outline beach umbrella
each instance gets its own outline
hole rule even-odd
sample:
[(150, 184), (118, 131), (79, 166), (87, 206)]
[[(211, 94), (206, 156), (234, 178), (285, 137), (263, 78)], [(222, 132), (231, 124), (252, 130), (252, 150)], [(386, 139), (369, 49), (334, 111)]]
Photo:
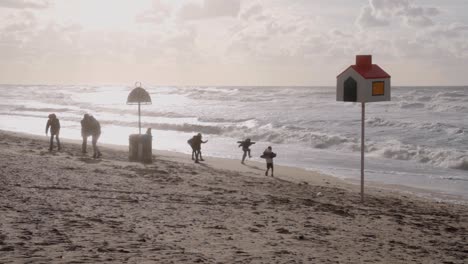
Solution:
[(141, 82), (136, 82), (135, 84), (135, 88), (132, 90), (128, 96), (127, 100), (127, 104), (130, 105), (138, 105), (138, 118), (139, 130), (139, 134), (141, 134), (141, 104), (146, 105), (148, 105), (152, 103), (151, 98), (149, 94), (146, 90), (141, 87)]

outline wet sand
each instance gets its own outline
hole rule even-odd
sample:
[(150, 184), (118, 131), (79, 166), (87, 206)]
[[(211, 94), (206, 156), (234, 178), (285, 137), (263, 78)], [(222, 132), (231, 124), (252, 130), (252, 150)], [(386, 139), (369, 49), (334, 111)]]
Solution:
[(153, 163), (149, 165), (127, 162), (127, 150), (120, 148), (102, 148), (103, 159), (92, 159), (90, 154), (81, 156), (79, 144), (68, 141), (61, 152), (48, 152), (48, 139), (0, 131), (0, 263), (256, 263), (468, 263), (468, 207), (422, 199), (411, 195), (374, 188), (367, 188), (366, 202), (361, 204), (357, 186), (323, 175), (298, 169), (276, 166), (275, 178), (264, 176), (264, 164), (249, 162), (244, 167), (239, 161), (209, 158), (204, 163), (194, 164), (187, 155), (167, 152), (156, 152)]

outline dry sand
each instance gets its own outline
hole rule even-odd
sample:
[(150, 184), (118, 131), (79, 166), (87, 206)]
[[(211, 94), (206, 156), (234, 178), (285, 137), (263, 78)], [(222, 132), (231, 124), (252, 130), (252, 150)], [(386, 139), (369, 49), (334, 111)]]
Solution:
[(79, 144), (66, 143), (63, 151), (49, 153), (47, 139), (0, 131), (0, 263), (294, 263), (468, 263), (468, 210), (467, 206), (435, 202), (407, 195), (370, 188), (365, 203), (361, 204), (357, 187), (329, 177), (293, 168), (277, 167), (275, 178), (264, 177), (263, 164), (252, 163), (242, 166), (239, 161), (210, 158), (202, 164), (194, 164), (187, 155), (157, 151), (153, 164), (147, 165), (127, 162), (127, 151), (103, 147), (104, 158), (97, 160), (81, 155)]

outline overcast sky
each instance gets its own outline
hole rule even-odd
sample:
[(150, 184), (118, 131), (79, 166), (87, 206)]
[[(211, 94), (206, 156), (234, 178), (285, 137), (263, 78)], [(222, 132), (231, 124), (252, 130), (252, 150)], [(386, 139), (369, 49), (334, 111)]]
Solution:
[(109, 83), (132, 84), (136, 81), (161, 85), (335, 85), (337, 75), (354, 61), (355, 54), (372, 54), (374, 63), (378, 64), (390, 74), (394, 85), (468, 85), (468, 1), (464, 0), (166, 0), (0, 0), (0, 83), (51, 84), (96, 84)]

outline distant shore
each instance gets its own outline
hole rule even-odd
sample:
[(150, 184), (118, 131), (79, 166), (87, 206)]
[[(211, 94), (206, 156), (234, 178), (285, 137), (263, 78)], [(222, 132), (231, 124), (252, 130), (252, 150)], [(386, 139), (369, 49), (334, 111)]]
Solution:
[(156, 150), (153, 163), (148, 165), (128, 162), (126, 147), (108, 146), (102, 148), (103, 159), (95, 159), (81, 155), (79, 142), (64, 139), (64, 150), (49, 152), (47, 138), (16, 133), (0, 131), (0, 263), (31, 261), (57, 263), (77, 261), (82, 263), (115, 262), (234, 263), (464, 263), (468, 257), (468, 206), (423, 199), (403, 192), (393, 192), (378, 188), (367, 187), (366, 202), (360, 204), (358, 186), (335, 178), (299, 169), (279, 166), (275, 167), (275, 178), (264, 176), (264, 163), (248, 162), (244, 167), (240, 161), (207, 157), (203, 164), (193, 164), (188, 155)]

